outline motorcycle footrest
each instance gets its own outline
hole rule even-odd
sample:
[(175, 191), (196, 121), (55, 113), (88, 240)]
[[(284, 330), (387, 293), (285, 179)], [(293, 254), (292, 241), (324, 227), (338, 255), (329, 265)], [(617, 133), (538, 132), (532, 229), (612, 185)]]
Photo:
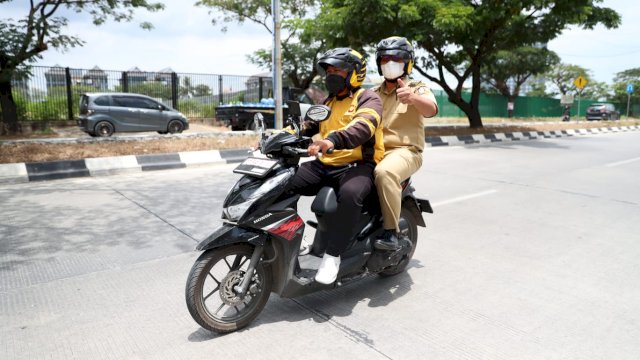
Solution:
[(317, 229), (318, 223), (314, 221), (308, 220), (307, 219), (306, 224), (314, 228), (315, 229)]
[(315, 277), (317, 270), (315, 269), (302, 269), (298, 274), (297, 272), (296, 276), (303, 285), (306, 285), (314, 281), (315, 281)]

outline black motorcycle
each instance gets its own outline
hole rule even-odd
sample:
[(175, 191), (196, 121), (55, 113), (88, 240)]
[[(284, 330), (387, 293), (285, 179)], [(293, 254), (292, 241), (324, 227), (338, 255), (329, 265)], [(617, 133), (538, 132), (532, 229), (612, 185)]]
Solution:
[[(312, 140), (301, 135), (299, 126), (301, 117), (298, 104), (290, 102), (289, 121), (296, 134), (283, 131), (267, 136), (264, 132), (264, 121), (261, 114), (256, 114), (255, 121), (261, 132), (260, 148), (265, 157), (249, 157), (233, 170), (242, 176), (229, 192), (223, 204), (223, 224), (197, 246), (197, 250), (204, 251), (195, 262), (188, 276), (186, 287), (186, 303), (191, 316), (203, 328), (220, 333), (231, 332), (245, 327), (262, 311), (272, 291), (287, 299), (345, 284), (373, 273), (382, 276), (392, 276), (404, 271), (415, 251), (418, 238), (417, 226), (425, 226), (421, 212), (433, 212), (428, 200), (416, 198), (409, 179), (403, 183), (402, 206), (400, 222), (400, 248), (394, 251), (375, 250), (373, 241), (383, 230), (376, 191), (369, 195), (357, 224), (344, 224), (336, 213), (336, 193), (332, 187), (323, 187), (310, 205), (318, 220), (306, 222), (316, 229), (313, 245), (308, 255), (299, 255), (305, 224), (297, 212), (298, 195), (285, 193), (285, 188), (296, 172), (301, 158), (308, 156), (307, 149)], [(315, 274), (323, 256), (327, 241), (336, 231), (355, 230), (349, 249), (342, 255), (339, 273), (335, 284), (326, 285), (315, 282)], [(304, 117), (304, 121), (323, 121), (329, 118), (330, 109), (322, 104), (309, 107)]]

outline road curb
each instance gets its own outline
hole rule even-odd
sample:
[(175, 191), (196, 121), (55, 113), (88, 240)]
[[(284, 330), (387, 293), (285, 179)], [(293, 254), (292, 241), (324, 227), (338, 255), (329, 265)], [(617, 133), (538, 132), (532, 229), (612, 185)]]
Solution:
[(443, 146), (456, 146), (476, 144), (486, 144), (498, 142), (506, 142), (566, 137), (586, 135), (632, 131), (640, 130), (640, 126), (635, 125), (631, 126), (609, 127), (598, 128), (576, 129), (545, 131), (515, 132), (511, 133), (479, 134), (471, 135), (445, 136), (425, 137), (426, 145), (434, 147)]
[(0, 184), (20, 183), (92, 176), (100, 176), (160, 170), (214, 165), (218, 164), (237, 163), (248, 157), (252, 152), (248, 149), (235, 149), (231, 150), (217, 150), (185, 152), (166, 154), (133, 155), (116, 157), (90, 158), (79, 160), (43, 162), (32, 163), (0, 164)]
[[(220, 164), (237, 163), (247, 158), (252, 152), (248, 149), (233, 149), (231, 150), (217, 150), (186, 152), (167, 154), (134, 155), (115, 157), (89, 158), (81, 160), (43, 162), (33, 163), (0, 164), (0, 184), (7, 183), (19, 183), (91, 176), (101, 176), (118, 174), (213, 165)], [(640, 130), (640, 126), (629, 126), (563, 130), (555, 131), (539, 131), (451, 136), (425, 137), (425, 145), (430, 147), (451, 146), (457, 146), (554, 138), (622, 132)]]

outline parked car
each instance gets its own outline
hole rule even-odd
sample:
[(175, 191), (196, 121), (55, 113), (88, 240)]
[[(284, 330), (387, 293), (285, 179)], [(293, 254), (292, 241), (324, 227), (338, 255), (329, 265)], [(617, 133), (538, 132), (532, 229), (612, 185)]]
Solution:
[(587, 108), (586, 113), (586, 120), (620, 120), (620, 112), (616, 110), (615, 106), (610, 103), (593, 103)]
[(137, 132), (156, 131), (161, 134), (172, 133), (179, 133), (189, 128), (189, 121), (182, 113), (147, 96), (138, 94), (126, 93), (86, 93), (80, 97), (80, 113), (77, 123), (82, 130), (92, 136), (106, 137), (110, 136), (115, 132)]

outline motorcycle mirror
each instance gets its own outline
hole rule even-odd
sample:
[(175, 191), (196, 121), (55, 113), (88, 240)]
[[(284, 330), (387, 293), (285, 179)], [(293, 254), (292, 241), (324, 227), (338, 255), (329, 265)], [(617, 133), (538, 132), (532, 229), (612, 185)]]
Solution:
[(327, 120), (331, 114), (331, 110), (328, 106), (322, 105), (312, 105), (307, 111), (305, 115), (305, 121), (309, 121), (320, 122)]

